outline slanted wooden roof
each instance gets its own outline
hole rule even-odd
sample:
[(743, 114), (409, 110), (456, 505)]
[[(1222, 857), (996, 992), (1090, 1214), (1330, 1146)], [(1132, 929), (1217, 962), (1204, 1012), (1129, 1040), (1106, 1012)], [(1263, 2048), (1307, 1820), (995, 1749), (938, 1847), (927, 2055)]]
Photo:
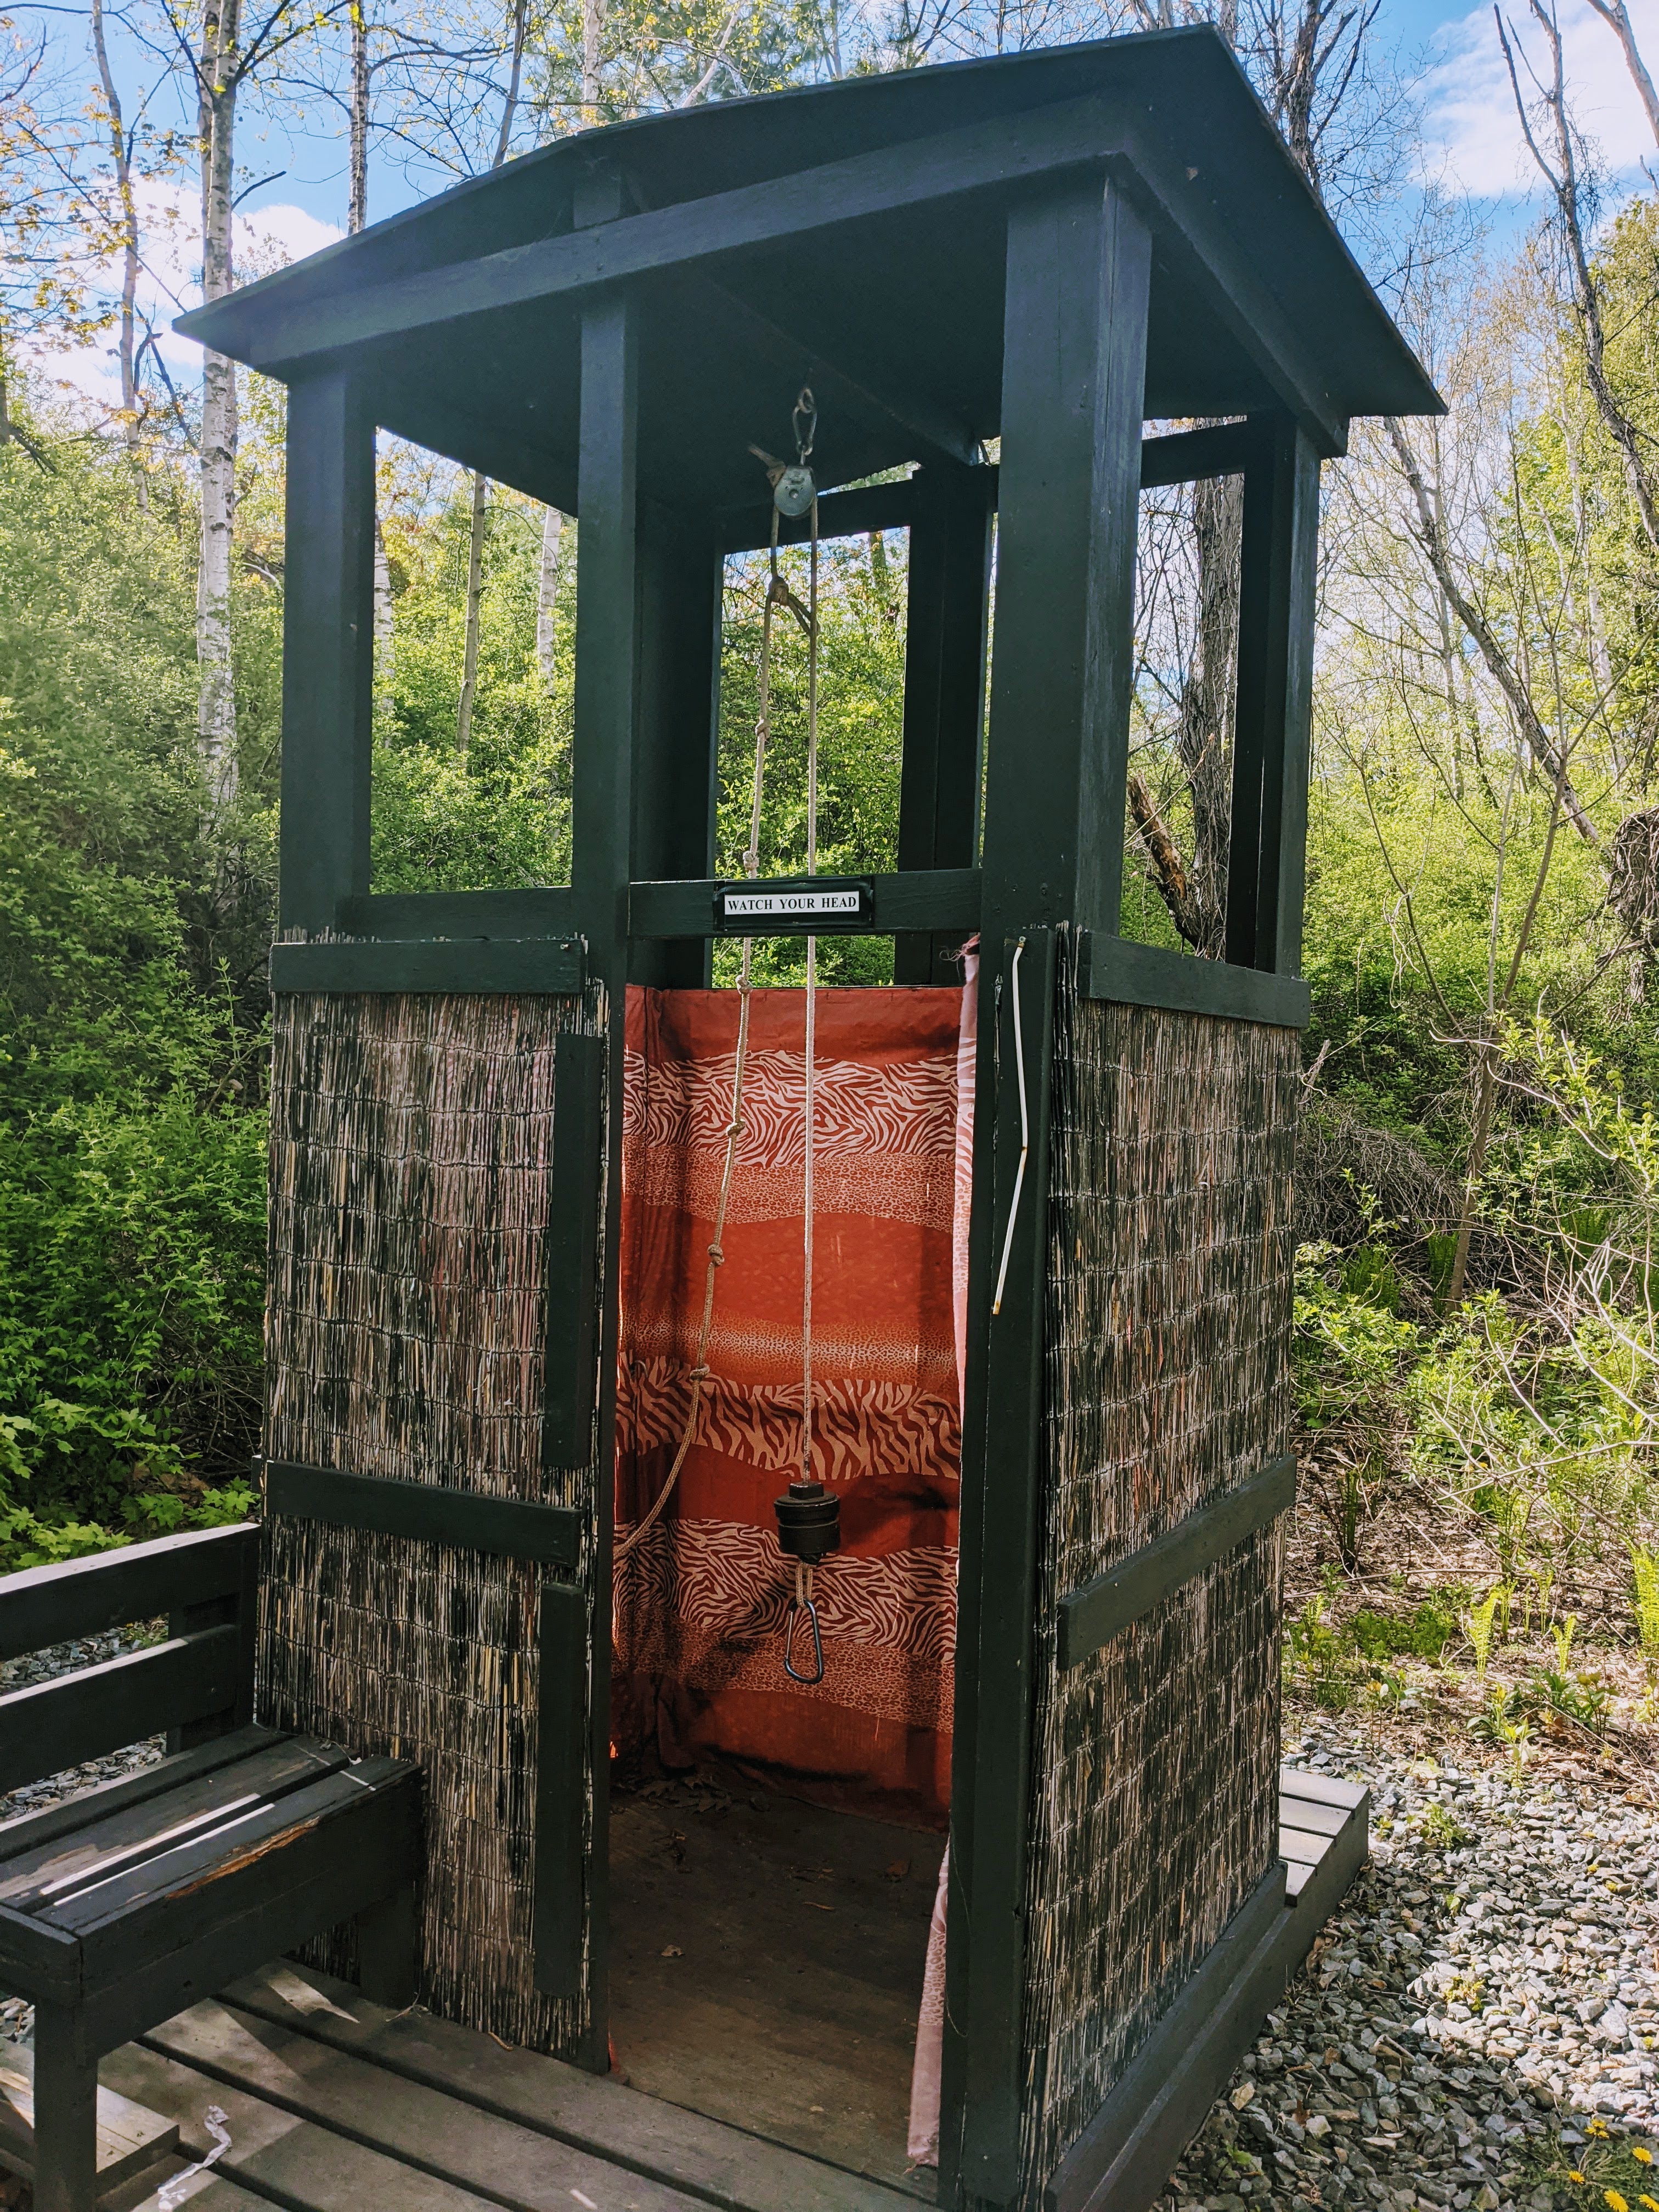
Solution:
[[(795, 386), (812, 383), (823, 416), (815, 466), (825, 485), (945, 454), (969, 460), (999, 430), (1006, 213), (1011, 200), (1060, 171), (1099, 164), (1133, 192), (1155, 238), (1146, 415), (1164, 417), (1289, 407), (1326, 452), (1340, 451), (1352, 416), (1442, 412), (1437, 394), (1294, 164), (1225, 44), (1205, 27), (846, 82), (660, 114), (560, 140), (179, 319), (179, 331), (283, 380), (347, 362), (362, 372), (381, 424), (558, 505), (574, 508), (580, 307), (597, 287), (627, 281), (647, 302), (641, 362), (641, 486), (670, 505), (752, 501), (759, 487), (750, 440), (782, 449)], [(598, 174), (620, 176), (635, 213), (578, 228)]]

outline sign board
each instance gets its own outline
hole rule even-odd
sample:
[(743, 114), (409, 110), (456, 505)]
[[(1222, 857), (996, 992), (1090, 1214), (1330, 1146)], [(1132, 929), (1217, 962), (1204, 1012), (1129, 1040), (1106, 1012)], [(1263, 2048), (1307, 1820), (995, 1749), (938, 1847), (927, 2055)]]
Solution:
[(720, 884), (716, 897), (716, 921), (723, 929), (756, 934), (811, 933), (820, 928), (853, 928), (869, 921), (872, 909), (872, 886), (866, 879), (794, 878)]

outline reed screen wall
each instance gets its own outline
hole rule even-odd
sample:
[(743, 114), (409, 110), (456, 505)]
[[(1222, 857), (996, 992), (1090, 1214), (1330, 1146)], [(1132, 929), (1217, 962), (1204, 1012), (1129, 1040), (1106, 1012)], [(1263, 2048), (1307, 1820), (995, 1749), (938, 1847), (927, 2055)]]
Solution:
[[(274, 1026), (266, 1449), (271, 1457), (585, 1509), (589, 1521), (580, 1576), (591, 1593), (595, 1469), (543, 1470), (544, 1261), (555, 1060), (562, 1033), (605, 1029), (599, 999), (410, 995), (280, 997)], [(330, 1737), (356, 1753), (406, 1755), (422, 1766), (428, 1863), (422, 1913), (421, 1996), (432, 2009), (521, 2045), (568, 2052), (585, 2026), (584, 2006), (545, 1998), (530, 1983), (540, 1567), (427, 1542), (270, 1516), (265, 1523), (259, 1697), (261, 1718)], [(348, 1963), (338, 1936), (328, 1959)]]
[(1063, 975), (1058, 1012), (1049, 1224), (1047, 1525), (1042, 1535), (1026, 2002), (1024, 2168), (1027, 2206), (1119, 2079), (1151, 2029), (1276, 1853), (1282, 1536), (1263, 1531), (1073, 1669), (1056, 1665), (1055, 1604), (1287, 1449), (1293, 1252), (1290, 1182), (1301, 1061), (1295, 1031), (1076, 999)]

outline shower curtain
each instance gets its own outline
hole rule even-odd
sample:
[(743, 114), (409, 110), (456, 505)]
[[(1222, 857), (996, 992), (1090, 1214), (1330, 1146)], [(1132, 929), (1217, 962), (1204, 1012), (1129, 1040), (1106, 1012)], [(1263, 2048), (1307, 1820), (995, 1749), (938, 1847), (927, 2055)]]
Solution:
[[(817, 1802), (939, 1829), (948, 1812), (972, 1071), (969, 988), (824, 989), (817, 999), (815, 1108), (814, 1474), (842, 1500), (842, 1548), (817, 1573), (827, 1673), (821, 1687), (802, 1688), (783, 1673), (783, 1633), (793, 1572), (777, 1547), (773, 1503), (797, 1471), (800, 1434), (805, 994), (787, 989), (754, 992), (743, 1115), (698, 1428), (668, 1510), (616, 1571), (613, 1735), (621, 1752), (653, 1747), (670, 1768), (719, 1754)], [(738, 1003), (735, 992), (631, 990), (627, 1008), (617, 1489), (618, 1539), (636, 1525), (665, 1480), (684, 1421), (732, 1096)]]

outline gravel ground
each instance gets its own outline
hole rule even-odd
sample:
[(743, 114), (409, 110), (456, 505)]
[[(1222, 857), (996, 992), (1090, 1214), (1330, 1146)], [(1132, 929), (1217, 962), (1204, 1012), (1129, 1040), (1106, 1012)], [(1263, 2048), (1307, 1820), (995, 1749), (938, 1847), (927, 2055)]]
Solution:
[(1608, 1785), (1562, 1778), (1513, 1780), (1507, 1768), (1440, 1764), (1392, 1744), (1385, 1727), (1352, 1721), (1316, 1723), (1286, 1743), (1289, 1761), (1358, 1778), (1372, 1789), (1372, 1859), (1176, 2172), (1175, 2192), (1215, 2212), (1243, 2212), (1245, 2203), (1313, 2204), (1545, 2212), (1559, 2203), (1659, 2211), (1659, 2117), (1654, 2047), (1659, 2031), (1659, 1836), (1651, 1814)]
[[(94, 1638), (74, 1640), (27, 1656), (0, 1664), (0, 1692), (14, 1690), (108, 1661), (155, 1640), (160, 1624), (149, 1630), (125, 1630)], [(164, 1739), (159, 1736), (0, 1797), (0, 1821), (37, 1811), (76, 1791), (103, 1783), (154, 1762), (162, 1755)], [(0, 1994), (0, 2043), (20, 2040), (32, 2027), (33, 2008), (23, 2001)]]

